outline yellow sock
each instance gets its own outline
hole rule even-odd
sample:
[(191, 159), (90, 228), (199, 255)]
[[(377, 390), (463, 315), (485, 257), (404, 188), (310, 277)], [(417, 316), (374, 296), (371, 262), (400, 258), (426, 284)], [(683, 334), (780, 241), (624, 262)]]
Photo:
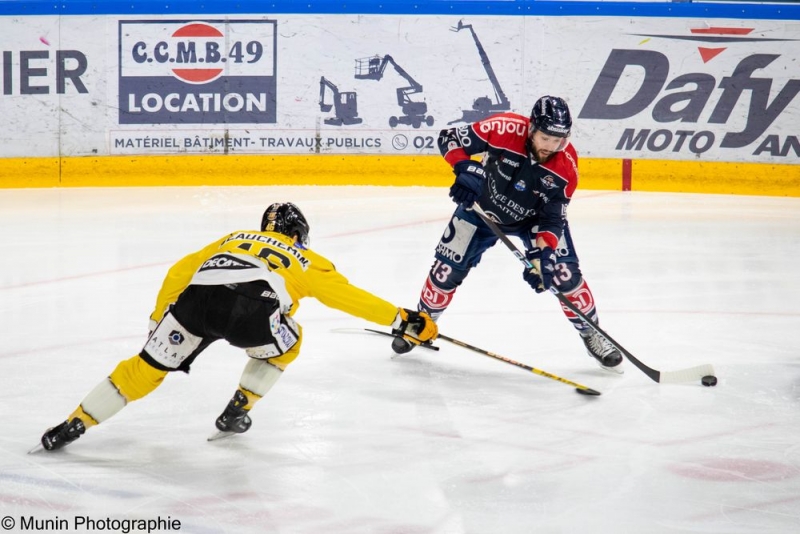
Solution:
[(100, 423), (97, 421), (84, 411), (82, 406), (79, 406), (68, 418), (67, 420), (70, 421), (75, 418), (79, 418), (84, 424), (87, 429)]
[(247, 404), (243, 408), (249, 411), (254, 405), (257, 402), (263, 397), (258, 395), (239, 386), (238, 389), (247, 399)]

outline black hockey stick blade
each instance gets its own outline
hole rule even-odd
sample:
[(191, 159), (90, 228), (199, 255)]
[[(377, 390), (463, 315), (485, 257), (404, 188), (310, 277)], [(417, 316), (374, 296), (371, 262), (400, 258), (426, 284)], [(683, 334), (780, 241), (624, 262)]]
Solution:
[[(368, 332), (390, 337), (397, 338), (402, 338), (402, 336), (397, 336), (391, 333), (373, 329), (369, 328), (363, 329)], [(416, 344), (414, 345), (431, 350), (438, 351), (439, 347), (435, 346), (429, 342), (424, 343)]]
[(601, 396), (600, 392), (588, 387), (561, 377), (516, 361), (501, 355), (479, 348), (456, 339), (452, 338), (440, 333), (438, 337), (459, 346), (478, 353), (504, 362), (526, 370), (543, 377), (573, 386), (578, 393), (590, 396)]

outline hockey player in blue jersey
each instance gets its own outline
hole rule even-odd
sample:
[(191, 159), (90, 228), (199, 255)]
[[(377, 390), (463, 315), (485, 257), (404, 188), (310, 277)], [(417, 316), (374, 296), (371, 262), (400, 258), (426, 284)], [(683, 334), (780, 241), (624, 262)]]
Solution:
[[(535, 103), (530, 118), (514, 113), (501, 113), (468, 125), (442, 130), (438, 142), (441, 154), (453, 168), (456, 177), (449, 194), (458, 205), (436, 249), (434, 262), (421, 291), (418, 307), (436, 320), (444, 313), (458, 288), (473, 268), (477, 266), (484, 252), (499, 239), (471, 208), (475, 202), (507, 234), (519, 237), (523, 242), (527, 257), (536, 269), (523, 271), (523, 278), (538, 293), (555, 286), (579, 309), (594, 321), (598, 319), (593, 295), (582, 274), (567, 220), (567, 207), (578, 184), (578, 154), (568, 140), (573, 124), (567, 103), (558, 97), (544, 96)], [(586, 350), (604, 369), (621, 372), (622, 355), (615, 347), (565, 307), (561, 308), (579, 333)], [(399, 338), (392, 342), (392, 349), (399, 354), (410, 351), (413, 345)], [(479, 154), (483, 156), (480, 162), (470, 158)]]

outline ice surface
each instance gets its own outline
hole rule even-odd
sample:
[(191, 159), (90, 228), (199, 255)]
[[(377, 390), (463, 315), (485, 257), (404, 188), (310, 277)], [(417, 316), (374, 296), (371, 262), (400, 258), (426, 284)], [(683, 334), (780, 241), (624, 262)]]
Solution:
[(190, 375), (173, 374), (155, 391), (58, 453), (26, 454), (45, 429), (62, 421), (101, 378), (143, 346), (150, 312), (166, 269), (180, 257), (233, 230), (256, 228), (268, 203), (289, 200), (299, 204), (312, 224), (312, 249), (330, 258), (352, 282), (399, 305), (414, 307), (438, 240), (453, 207), (444, 189), (344, 187), (205, 188), (0, 190), (0, 322), (3, 334), (0, 355), (0, 516), (11, 517), (20, 533), (22, 520), (68, 520), (71, 529), (75, 519), (178, 519), (187, 533), (411, 534), (624, 533), (800, 533), (800, 202), (792, 198), (580, 191), (570, 207), (570, 219), (584, 274), (594, 291), (603, 328), (644, 363), (664, 371), (711, 363), (719, 376), (719, 386), (656, 384), (627, 362), (621, 377), (603, 371), (584, 353), (582, 343), (550, 294), (535, 295), (522, 280), (520, 263), (501, 245), (487, 252), (439, 323), (442, 333), (604, 392), (600, 398), (576, 395), (573, 388), (441, 341), (439, 353), (419, 350), (393, 359), (387, 339), (354, 331), (373, 325), (305, 299), (297, 315), (305, 334), (302, 354), (253, 412), (254, 425), (247, 434), (209, 444), (214, 421), (234, 391), (246, 359), (242, 351), (217, 342), (197, 360)]

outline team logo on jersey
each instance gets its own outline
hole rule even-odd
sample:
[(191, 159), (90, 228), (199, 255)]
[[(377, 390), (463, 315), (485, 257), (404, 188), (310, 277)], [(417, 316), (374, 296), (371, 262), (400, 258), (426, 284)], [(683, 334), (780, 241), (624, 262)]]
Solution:
[(212, 257), (205, 261), (198, 271), (199, 272), (216, 269), (226, 269), (235, 270), (256, 268), (254, 265), (247, 263), (229, 255), (224, 254), (220, 254)]
[(514, 188), (518, 191), (523, 191), (526, 189), (526, 185), (524, 181), (525, 180), (519, 180), (514, 186)]
[(180, 345), (185, 339), (182, 333), (176, 330), (172, 330), (168, 337), (170, 345)]
[(553, 189), (559, 186), (555, 183), (555, 178), (551, 175), (547, 175), (541, 178), (540, 177), (541, 182), (546, 189)]

